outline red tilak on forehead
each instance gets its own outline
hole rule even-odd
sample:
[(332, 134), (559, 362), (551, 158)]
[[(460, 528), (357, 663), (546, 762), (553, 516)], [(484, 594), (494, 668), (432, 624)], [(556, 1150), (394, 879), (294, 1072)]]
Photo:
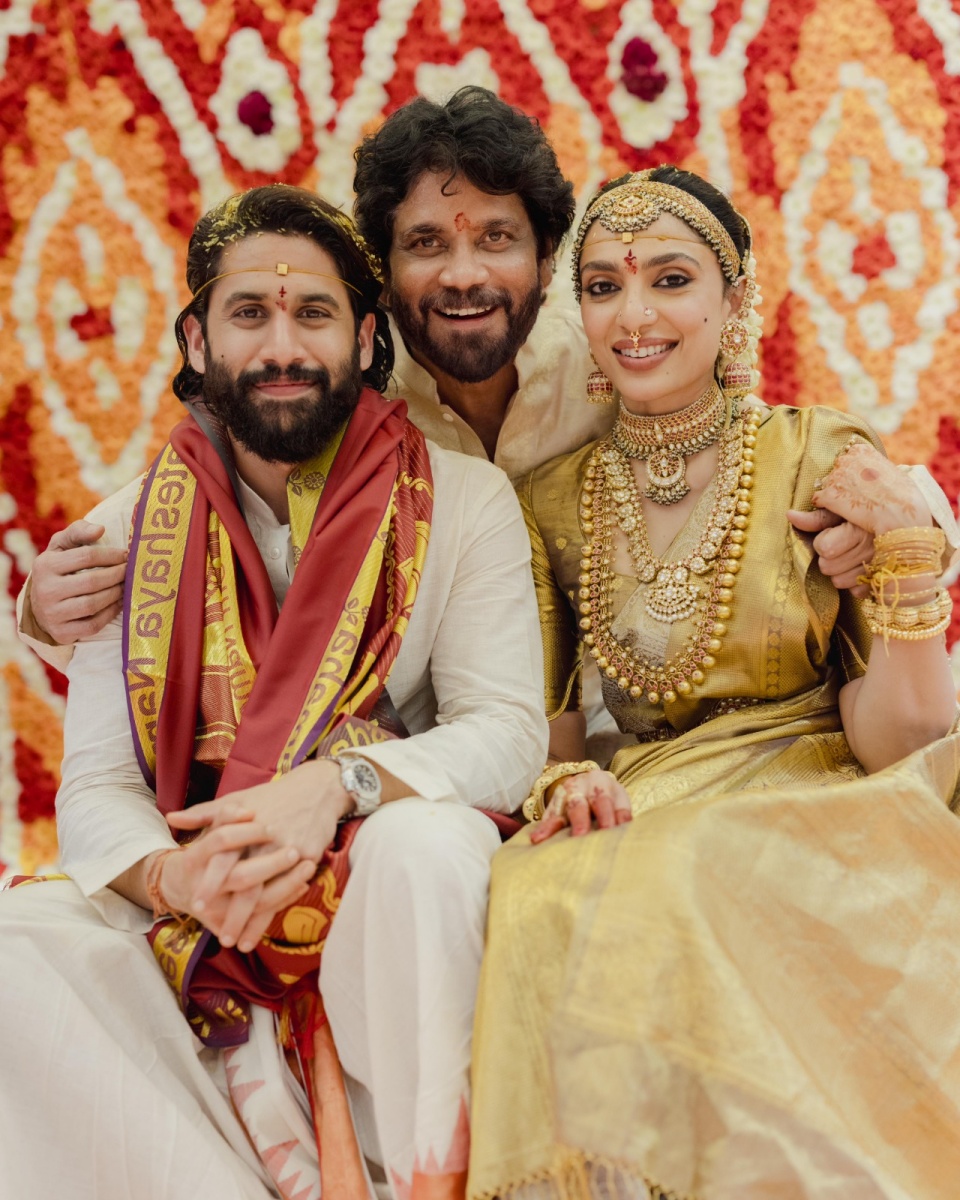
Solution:
[(638, 261), (634, 255), (632, 249), (631, 249), (625, 257), (624, 264), (631, 273), (636, 274), (638, 269), (637, 264)]
[(285, 297), (286, 293), (286, 289), (282, 286), (279, 292), (279, 294), (281, 298)]
[(458, 212), (455, 217), (455, 227), (458, 231), (462, 231), (466, 228), (470, 228), (470, 222), (465, 213), (461, 212)]

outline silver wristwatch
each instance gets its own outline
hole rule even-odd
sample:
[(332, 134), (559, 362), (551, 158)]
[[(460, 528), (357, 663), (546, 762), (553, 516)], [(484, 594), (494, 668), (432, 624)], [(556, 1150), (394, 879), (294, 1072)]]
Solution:
[(355, 803), (355, 809), (347, 815), (365, 817), (373, 813), (379, 807), (382, 796), (382, 788), (379, 776), (375, 768), (363, 758), (335, 756), (334, 760), (340, 768), (342, 786)]

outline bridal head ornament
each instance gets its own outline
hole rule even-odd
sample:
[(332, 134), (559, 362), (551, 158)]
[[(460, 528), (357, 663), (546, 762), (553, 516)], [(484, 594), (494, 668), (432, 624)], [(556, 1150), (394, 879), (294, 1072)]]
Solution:
[[(760, 379), (756, 367), (761, 321), (755, 310), (759, 301), (749, 224), (718, 191), (716, 195), (728, 209), (733, 221), (739, 225), (737, 240), (720, 217), (678, 181), (695, 180), (703, 190), (714, 190), (696, 177), (667, 165), (633, 174), (596, 195), (581, 220), (573, 247), (573, 286), (578, 303), (582, 295), (580, 264), (584, 243), (594, 223), (598, 223), (625, 246), (645, 237), (664, 240), (646, 232), (665, 213), (681, 219), (696, 236), (695, 241), (707, 243), (715, 253), (725, 281), (731, 287), (742, 283), (743, 289), (739, 310), (723, 324), (715, 374), (729, 400), (738, 400), (755, 389)], [(603, 373), (594, 372), (588, 383), (588, 399), (594, 402), (611, 402), (614, 398), (613, 386), (592, 376)], [(654, 310), (644, 309), (645, 317)], [(741, 253), (737, 241), (744, 247)]]

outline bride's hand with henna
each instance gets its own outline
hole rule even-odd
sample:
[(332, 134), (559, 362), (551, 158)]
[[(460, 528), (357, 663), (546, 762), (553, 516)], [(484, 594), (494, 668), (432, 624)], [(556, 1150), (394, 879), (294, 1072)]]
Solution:
[(605, 829), (621, 825), (632, 820), (630, 800), (626, 791), (610, 771), (596, 769), (584, 773), (565, 776), (552, 785), (548, 793), (548, 801), (542, 818), (531, 833), (531, 842), (536, 844), (544, 841), (569, 825), (573, 836), (582, 836), (590, 832), (596, 822), (596, 828)]
[(803, 532), (814, 533), (813, 548), (818, 555), (820, 570), (831, 579), (837, 588), (850, 588), (854, 595), (863, 596), (867, 590), (856, 582), (874, 556), (874, 536), (898, 528), (930, 525), (932, 521), (930, 510), (919, 489), (912, 479), (866, 442), (855, 442), (839, 455), (832, 469), (813, 493), (812, 500), (815, 508), (811, 511), (790, 510), (787, 515), (794, 527)]

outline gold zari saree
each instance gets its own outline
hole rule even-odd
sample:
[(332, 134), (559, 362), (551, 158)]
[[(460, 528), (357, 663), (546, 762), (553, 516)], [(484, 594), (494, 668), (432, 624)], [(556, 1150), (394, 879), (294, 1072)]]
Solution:
[[(704, 684), (666, 709), (606, 696), (619, 724), (638, 738), (616, 755), (612, 767), (633, 798), (633, 823), (573, 841), (566, 832), (533, 849), (524, 830), (494, 858), (488, 943), (476, 1020), (471, 1198), (670, 1197), (722, 1200), (953, 1200), (960, 1194), (960, 825), (953, 813), (960, 772), (960, 736), (954, 734), (873, 776), (865, 776), (843, 737), (837, 705), (838, 688), (861, 671), (871, 643), (855, 604), (819, 574), (808, 540), (789, 529), (785, 510), (810, 507), (811, 491), (853, 433), (875, 440), (856, 420), (828, 409), (769, 411), (758, 433), (753, 507), (727, 635)], [(577, 703), (576, 584), (581, 544), (576, 504), (590, 447), (537, 470), (521, 490), (531, 530), (547, 662), (547, 703), (551, 717)], [(618, 630), (671, 657), (691, 630), (686, 623), (654, 628), (631, 579), (619, 598)], [(681, 557), (692, 530), (681, 532), (667, 557)]]

